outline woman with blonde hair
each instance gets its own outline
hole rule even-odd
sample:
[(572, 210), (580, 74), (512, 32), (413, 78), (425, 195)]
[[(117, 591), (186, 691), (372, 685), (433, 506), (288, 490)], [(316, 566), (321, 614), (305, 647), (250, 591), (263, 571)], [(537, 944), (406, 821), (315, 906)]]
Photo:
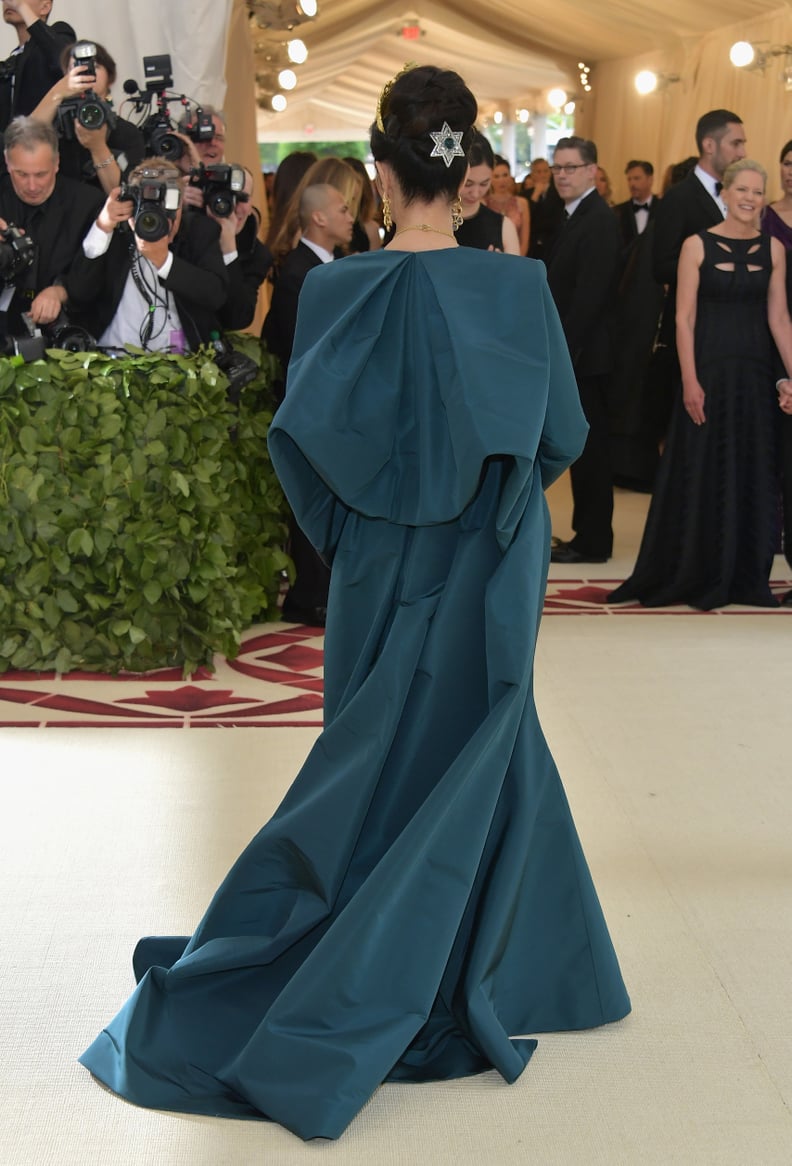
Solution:
[(782, 242), (761, 232), (757, 224), (765, 199), (766, 173), (759, 163), (746, 158), (731, 164), (724, 173), (721, 197), (728, 210), (724, 221), (685, 240), (679, 258), (676, 323), (683, 393), (676, 403), (638, 558), (632, 577), (608, 597), (610, 602), (636, 600), (648, 607), (683, 603), (706, 611), (732, 603), (763, 607), (779, 605), (768, 584), (777, 540), (778, 438), (781, 409), (788, 409), (792, 388), (788, 376), (777, 377), (792, 370), (792, 332), (785, 291), (785, 254)]

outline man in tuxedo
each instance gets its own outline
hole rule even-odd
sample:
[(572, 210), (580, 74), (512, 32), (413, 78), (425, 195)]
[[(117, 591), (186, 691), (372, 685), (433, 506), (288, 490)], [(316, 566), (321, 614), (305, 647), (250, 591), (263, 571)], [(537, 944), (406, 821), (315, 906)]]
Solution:
[(130, 200), (119, 201), (120, 187), (111, 192), (84, 238), (67, 279), (69, 298), (76, 319), (107, 348), (123, 348), (127, 343), (152, 351), (194, 350), (221, 330), (217, 316), (227, 300), (229, 278), (219, 244), (220, 228), (208, 215), (182, 215), (180, 171), (166, 159), (154, 157), (145, 160), (127, 176), (130, 187), (147, 186), (164, 197), (156, 209), (169, 208), (161, 233), (146, 230), (144, 238), (135, 233), (135, 204)]
[(625, 171), (630, 197), (627, 201), (618, 204), (613, 208), (618, 220), (624, 244), (628, 248), (638, 237), (643, 235), (649, 223), (654, 218), (659, 200), (652, 193), (654, 170), (652, 163), (647, 161), (632, 160), (627, 163)]
[(556, 146), (552, 170), (556, 188), (564, 204), (565, 220), (547, 260), (548, 282), (558, 309), (576, 375), (582, 405), (590, 427), (584, 451), (570, 469), (574, 508), (572, 518), (573, 540), (556, 543), (551, 553), (551, 561), (570, 564), (607, 561), (612, 552), (613, 492), (609, 451), (609, 424), (606, 395), (613, 364), (610, 325), (622, 246), (616, 216), (596, 191), (597, 151), (594, 142), (578, 137), (561, 138)]
[[(269, 350), (281, 359), (284, 381), (294, 342), (300, 292), (309, 272), (323, 263), (334, 261), (334, 248), (347, 245), (351, 242), (354, 219), (341, 192), (329, 184), (314, 184), (306, 187), (301, 196), (299, 211), (301, 238), (297, 245), (284, 259), (277, 274), (270, 309), (264, 322), (262, 336)], [(293, 519), (290, 526), (290, 553), (295, 565), (296, 578), (283, 602), (284, 619), (314, 626), (324, 626), (326, 616), (330, 571)], [(276, 394), (282, 401), (284, 389), (283, 382)]]
[(52, 127), (29, 118), (17, 118), (6, 130), (4, 135), (6, 172), (0, 178), (0, 229), (13, 225), (23, 230), (36, 246), (33, 263), (14, 278), (13, 285), (0, 291), (0, 329), (5, 335), (25, 336), (28, 332), (21, 316), (27, 315), (35, 326), (45, 326), (56, 322), (67, 300), (66, 279), (84, 234), (102, 203), (102, 195), (92, 188), (59, 174), (58, 139)]
[(63, 50), (77, 39), (73, 28), (64, 22), (47, 23), (53, 0), (3, 0), (3, 20), (15, 28), (19, 44), (10, 57), (0, 65), (0, 130), (4, 130), (13, 118), (30, 114), (49, 90), (62, 76), (60, 60)]
[(720, 108), (704, 114), (697, 123), (696, 140), (699, 153), (698, 163), (685, 179), (670, 188), (658, 207), (655, 219), (653, 250), (653, 268), (656, 281), (668, 287), (664, 317), (663, 339), (671, 345), (675, 345), (675, 318), (677, 265), (682, 244), (686, 238), (721, 222), (725, 215), (725, 207), (720, 198), (723, 174), (730, 163), (746, 157), (746, 141), (744, 128), (738, 115)]
[(623, 242), (622, 271), (618, 286), (615, 333), (620, 338), (615, 353), (615, 366), (609, 389), (609, 402), (613, 480), (616, 485), (645, 492), (651, 490), (659, 457), (659, 447), (655, 429), (652, 395), (647, 383), (647, 375), (662, 309), (663, 291), (654, 280), (652, 270), (652, 244), (655, 217), (660, 201), (652, 192), (654, 169), (650, 161), (630, 160), (624, 169), (631, 198), (614, 207)]

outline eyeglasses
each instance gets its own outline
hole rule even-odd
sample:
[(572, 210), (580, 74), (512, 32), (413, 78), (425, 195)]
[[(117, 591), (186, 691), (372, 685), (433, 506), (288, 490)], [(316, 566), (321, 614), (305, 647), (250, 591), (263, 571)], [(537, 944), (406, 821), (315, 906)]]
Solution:
[(591, 165), (588, 163), (582, 163), (578, 164), (567, 164), (563, 165), (555, 164), (550, 167), (551, 170), (554, 175), (558, 175), (562, 173), (569, 175), (573, 174), (578, 169)]

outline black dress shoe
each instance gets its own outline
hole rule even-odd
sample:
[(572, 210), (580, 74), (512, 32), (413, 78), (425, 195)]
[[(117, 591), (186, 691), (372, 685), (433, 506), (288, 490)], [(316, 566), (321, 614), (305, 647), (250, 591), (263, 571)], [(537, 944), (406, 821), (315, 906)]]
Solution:
[(568, 564), (597, 563), (606, 563), (610, 556), (597, 556), (583, 553), (573, 546), (572, 542), (559, 542), (557, 546), (552, 547), (550, 557), (551, 563)]
[(281, 613), (282, 619), (286, 621), (313, 627), (325, 627), (327, 609), (323, 606), (305, 608), (290, 604), (287, 598), (284, 602)]

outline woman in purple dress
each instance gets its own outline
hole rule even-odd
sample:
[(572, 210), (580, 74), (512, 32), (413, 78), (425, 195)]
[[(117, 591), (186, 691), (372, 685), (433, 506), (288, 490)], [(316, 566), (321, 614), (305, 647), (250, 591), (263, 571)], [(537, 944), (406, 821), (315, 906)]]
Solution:
[[(783, 147), (780, 154), (780, 182), (783, 193), (781, 198), (766, 207), (762, 217), (762, 228), (764, 232), (778, 239), (786, 249), (786, 291), (788, 305), (792, 314), (792, 141), (788, 141)], [(783, 546), (787, 562), (792, 568), (792, 417), (785, 408), (782, 398), (781, 445), (782, 494), (784, 515), (783, 528)], [(792, 605), (792, 590), (787, 593), (782, 602), (786, 605)]]

